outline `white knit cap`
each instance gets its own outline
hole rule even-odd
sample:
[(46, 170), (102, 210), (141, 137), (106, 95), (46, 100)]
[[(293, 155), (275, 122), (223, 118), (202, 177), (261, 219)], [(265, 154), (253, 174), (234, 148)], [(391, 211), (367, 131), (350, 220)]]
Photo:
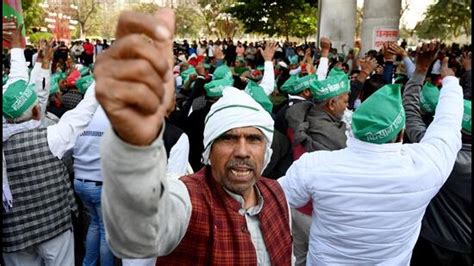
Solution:
[(220, 136), (231, 129), (245, 127), (256, 127), (263, 133), (267, 141), (263, 171), (269, 162), (272, 154), (271, 145), (273, 137), (274, 121), (268, 112), (249, 95), (245, 92), (233, 87), (228, 87), (223, 90), (223, 95), (217, 102), (213, 104), (205, 120), (204, 137), (203, 144), (205, 149), (203, 153), (203, 164), (210, 165), (209, 157), (212, 144)]

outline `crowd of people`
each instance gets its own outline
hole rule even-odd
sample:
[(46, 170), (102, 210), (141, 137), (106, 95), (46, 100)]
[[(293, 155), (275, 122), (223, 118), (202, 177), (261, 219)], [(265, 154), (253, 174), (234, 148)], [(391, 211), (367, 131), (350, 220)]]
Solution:
[(11, 48), (3, 51), (3, 200), (2, 265), (11, 265), (263, 265), (471, 265), (471, 92), (471, 45), (445, 44), (437, 42), (421, 43), (414, 50), (406, 48), (406, 42), (385, 42), (383, 48), (362, 53), (358, 42), (350, 49), (332, 47), (330, 38), (322, 37), (318, 44), (264, 41), (202, 40), (177, 42), (174, 38), (174, 14), (165, 8), (156, 16), (131, 12), (121, 13), (114, 42), (109, 45), (106, 40), (66, 43), (52, 40), (41, 40), (37, 47), (25, 46), (15, 17), (3, 21), (3, 39), (9, 42)]

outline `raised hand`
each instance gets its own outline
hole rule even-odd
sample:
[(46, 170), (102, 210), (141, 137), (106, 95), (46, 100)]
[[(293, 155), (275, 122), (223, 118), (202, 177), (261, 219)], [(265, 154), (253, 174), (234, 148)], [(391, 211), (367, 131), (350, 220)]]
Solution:
[(450, 68), (448, 67), (449, 57), (445, 56), (447, 57), (444, 57), (441, 65), (441, 69), (440, 74), (442, 78), (446, 77), (447, 76), (455, 76), (455, 75), (454, 71)]
[(439, 43), (435, 43), (431, 42), (432, 43), (424, 43), (420, 46), (417, 49), (416, 63), (416, 67), (415, 71), (419, 73), (425, 73), (429, 70), (428, 69), (431, 64), (435, 59), (439, 50)]
[(331, 49), (331, 42), (329, 38), (325, 37), (321, 37), (320, 40), (321, 53), (321, 57), (328, 57), (330, 49)]
[[(168, 108), (173, 103), (174, 83), (172, 70), (173, 64), (173, 40), (175, 20), (173, 11), (169, 9), (162, 9), (154, 15), (150, 15), (136, 12), (124, 12), (120, 15), (117, 27), (115, 44), (99, 55), (94, 68), (96, 84), (96, 97), (106, 112), (113, 128), (118, 136), (127, 143), (141, 146), (150, 145), (159, 135)], [(150, 41), (145, 39), (144, 34)]]
[(272, 61), (274, 54), (276, 50), (276, 42), (268, 42), (266, 45), (264, 50), (261, 49), (263, 48), (259, 48), (259, 50), (263, 57), (265, 61)]
[(401, 56), (402, 58), (407, 56), (408, 55), (406, 51), (396, 43), (394, 42), (390, 42), (387, 48), (390, 53)]
[(2, 36), (3, 40), (4, 40), (10, 43), (10, 47), (13, 48), (25, 48), (23, 41), (22, 31), (23, 25), (19, 25), (16, 17), (12, 16), (11, 17), (5, 18), (3, 22)]
[(366, 75), (370, 75), (376, 68), (378, 64), (376, 59), (368, 57), (367, 58), (361, 59), (359, 60), (359, 64), (363, 73), (364, 71)]
[(384, 61), (393, 61), (394, 59), (395, 53), (390, 49), (389, 48), (392, 43), (393, 42), (384, 42), (383, 45), (383, 49)]

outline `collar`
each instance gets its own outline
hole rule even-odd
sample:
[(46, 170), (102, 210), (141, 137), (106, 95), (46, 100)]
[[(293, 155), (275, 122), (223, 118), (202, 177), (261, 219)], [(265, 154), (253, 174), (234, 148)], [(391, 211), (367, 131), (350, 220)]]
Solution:
[(257, 186), (255, 185), (254, 187), (256, 191), (257, 195), (257, 205), (253, 206), (246, 210), (244, 208), (244, 200), (242, 196), (238, 194), (236, 194), (228, 190), (224, 187), (223, 188), (226, 193), (241, 204), (241, 208), (239, 211), (240, 214), (243, 215), (246, 213), (250, 215), (251, 216), (258, 215), (261, 211), (263, 207), (263, 198)]
[(371, 143), (359, 140), (351, 136), (349, 136), (347, 140), (347, 148), (356, 152), (375, 153), (382, 153), (386, 154), (388, 153), (393, 154), (400, 153), (403, 145), (401, 142), (394, 143), (378, 144)]

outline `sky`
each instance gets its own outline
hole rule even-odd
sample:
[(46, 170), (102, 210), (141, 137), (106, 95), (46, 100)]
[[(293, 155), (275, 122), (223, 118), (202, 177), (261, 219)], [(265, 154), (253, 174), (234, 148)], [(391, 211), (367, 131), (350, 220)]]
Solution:
[[(436, 2), (436, 0), (402, 0), (402, 7), (404, 7), (406, 2), (409, 6), (407, 10), (406, 10), (401, 19), (401, 25), (405, 25), (409, 29), (413, 29), (416, 25), (416, 23), (423, 19), (423, 13), (427, 10), (428, 6)], [(357, 6), (362, 8), (364, 0), (357, 0)]]

